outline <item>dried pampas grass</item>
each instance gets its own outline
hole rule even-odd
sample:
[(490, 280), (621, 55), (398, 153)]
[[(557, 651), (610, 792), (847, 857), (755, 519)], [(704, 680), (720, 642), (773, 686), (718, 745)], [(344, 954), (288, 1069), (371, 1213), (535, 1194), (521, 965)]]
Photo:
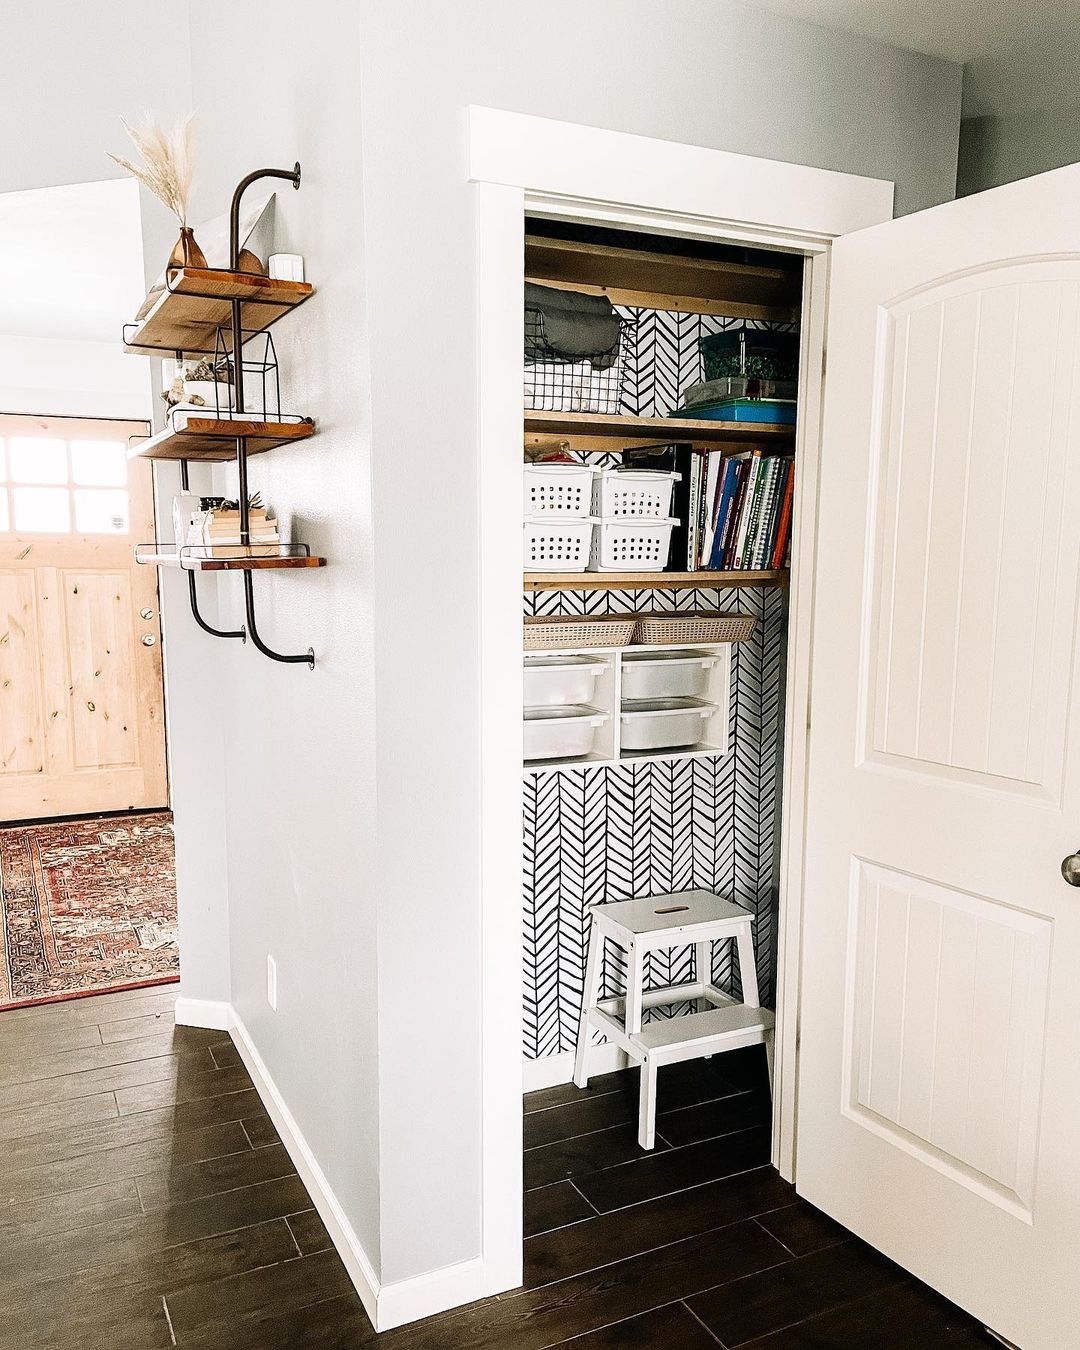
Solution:
[(122, 124), (144, 161), (140, 167), (122, 156), (110, 154), (110, 158), (130, 173), (163, 203), (177, 218), (182, 228), (187, 225), (188, 203), (193, 174), (193, 116), (179, 117), (171, 131), (158, 126), (148, 113), (141, 124), (133, 126), (122, 120)]

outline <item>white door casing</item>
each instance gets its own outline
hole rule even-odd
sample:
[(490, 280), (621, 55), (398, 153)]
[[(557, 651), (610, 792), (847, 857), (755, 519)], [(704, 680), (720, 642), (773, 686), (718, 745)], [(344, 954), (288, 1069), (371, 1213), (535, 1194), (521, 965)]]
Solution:
[(1059, 863), (1080, 844), (1080, 727), (1077, 723), (1076, 628), (1080, 578), (1080, 248), (1080, 168), (1075, 166), (847, 236), (833, 246), (815, 591), (800, 1031), (797, 1185), (802, 1194), (1026, 1350), (1075, 1345), (1075, 1272), (1080, 1261), (1080, 1077), (1080, 892), (1062, 882)]

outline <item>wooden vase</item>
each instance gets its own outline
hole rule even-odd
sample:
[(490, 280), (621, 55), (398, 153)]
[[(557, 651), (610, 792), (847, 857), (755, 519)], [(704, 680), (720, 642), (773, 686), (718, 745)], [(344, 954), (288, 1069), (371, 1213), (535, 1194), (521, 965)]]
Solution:
[(168, 264), (169, 268), (197, 268), (204, 269), (208, 266), (206, 257), (194, 237), (193, 229), (188, 226), (182, 226), (178, 240), (170, 256)]

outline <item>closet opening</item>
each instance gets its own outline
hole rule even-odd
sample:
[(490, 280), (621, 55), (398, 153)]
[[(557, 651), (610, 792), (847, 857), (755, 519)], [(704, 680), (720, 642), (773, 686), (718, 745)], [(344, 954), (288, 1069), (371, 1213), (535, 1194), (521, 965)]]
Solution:
[(796, 461), (805, 258), (798, 254), (577, 222), (526, 214), (524, 278), (523, 1026), (525, 1279), (573, 1250), (563, 1231), (617, 1210), (767, 1164), (772, 1156), (771, 1041), (776, 1000), (784, 723), (791, 545), (798, 477)]

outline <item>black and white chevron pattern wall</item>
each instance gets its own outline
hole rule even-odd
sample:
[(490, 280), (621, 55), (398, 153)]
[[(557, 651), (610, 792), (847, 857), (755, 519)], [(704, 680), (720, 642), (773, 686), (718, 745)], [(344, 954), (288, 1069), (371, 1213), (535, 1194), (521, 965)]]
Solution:
[[(701, 887), (727, 896), (755, 913), (755, 947), (762, 1002), (772, 1004), (774, 991), (785, 617), (785, 595), (781, 590), (701, 589), (628, 591), (556, 591), (525, 594), (525, 614), (553, 616), (717, 608), (759, 616), (754, 638), (733, 648), (729, 755), (670, 761), (651, 760), (615, 766), (526, 773), (524, 789), (524, 1053), (527, 1058), (545, 1057), (575, 1048), (588, 939), (587, 908), (593, 904)], [(663, 415), (678, 405), (686, 386), (704, 378), (698, 344), (702, 335), (731, 328), (794, 325), (759, 325), (735, 319), (621, 308), (622, 315), (635, 321), (622, 398), (623, 410), (634, 415)], [(649, 955), (648, 984), (653, 987), (692, 979), (692, 956), (689, 950)], [(737, 961), (719, 945), (715, 950), (713, 977), (719, 986), (738, 995)], [(605, 994), (620, 993), (626, 972), (618, 954), (609, 948), (604, 965)], [(619, 464), (618, 456), (588, 455), (589, 462)]]
[[(701, 887), (719, 892), (755, 913), (755, 945), (762, 1002), (771, 1003), (774, 985), (777, 843), (785, 595), (780, 589), (655, 592), (538, 592), (529, 597), (528, 612), (553, 614), (630, 612), (654, 607), (663, 595), (672, 609), (718, 607), (759, 616), (754, 638), (733, 648), (730, 754), (665, 762), (652, 760), (607, 767), (526, 773), (524, 796), (525, 1056), (537, 1058), (573, 1049), (582, 996), (590, 904)], [(649, 987), (690, 980), (693, 960), (688, 950), (650, 956)], [(713, 974), (719, 986), (738, 994), (737, 965), (728, 951), (717, 946)], [(605, 962), (606, 994), (620, 993), (625, 969), (610, 947)]]

